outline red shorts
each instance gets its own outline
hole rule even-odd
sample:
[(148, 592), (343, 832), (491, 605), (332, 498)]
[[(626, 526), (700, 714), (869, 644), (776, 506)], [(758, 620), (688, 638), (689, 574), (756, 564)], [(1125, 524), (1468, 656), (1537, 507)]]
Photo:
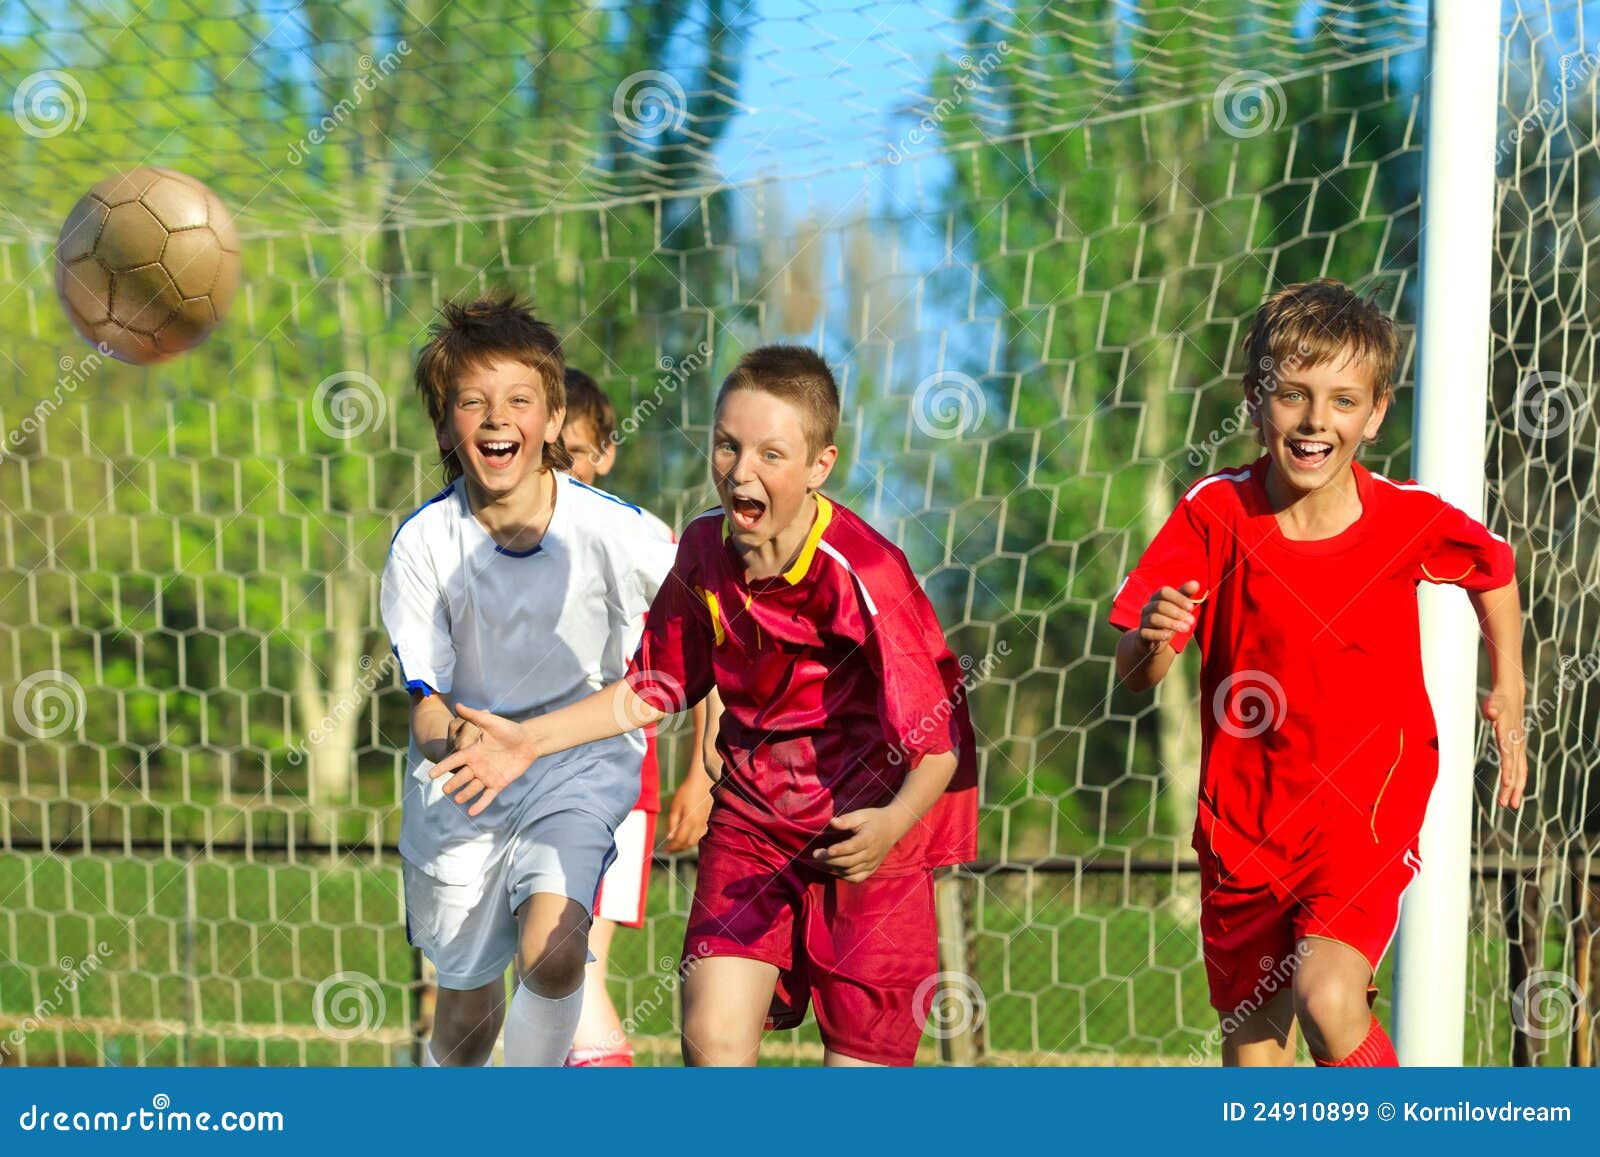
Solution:
[(736, 830), (714, 828), (700, 843), (698, 877), (685, 937), (684, 960), (727, 955), (772, 963), (780, 972), (766, 1028), (794, 1028), (805, 1018), (808, 1002), (814, 1004), (823, 1044), (831, 1051), (863, 1061), (901, 1066), (913, 1064), (933, 993), (928, 981), (939, 971), (932, 871), (922, 868), (905, 875), (876, 875), (855, 885), (794, 861), (767, 841)]
[(1224, 876), (1205, 847), (1199, 848), (1202, 886), (1201, 924), (1204, 956), (1212, 1006), (1226, 1014), (1247, 1006), (1255, 1009), (1289, 987), (1299, 960), (1297, 945), (1306, 937), (1338, 940), (1363, 954), (1375, 972), (1395, 933), (1402, 895), (1422, 866), (1415, 846), (1361, 846), (1360, 841), (1350, 841), (1331, 854), (1310, 856), (1294, 864), (1252, 871), (1249, 884)]

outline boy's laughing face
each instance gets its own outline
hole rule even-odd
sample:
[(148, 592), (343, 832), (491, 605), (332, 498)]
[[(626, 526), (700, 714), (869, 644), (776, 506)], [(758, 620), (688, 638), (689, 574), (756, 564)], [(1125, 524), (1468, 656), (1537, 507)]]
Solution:
[(1346, 355), (1321, 364), (1288, 369), (1263, 396), (1254, 416), (1272, 463), (1281, 478), (1294, 490), (1305, 494), (1320, 489), (1347, 472), (1363, 440), (1375, 437), (1387, 412), (1388, 396), (1375, 403), (1373, 382), (1365, 365)]
[(553, 443), (561, 434), (562, 410), (550, 411), (538, 370), (512, 359), (493, 359), (467, 368), (448, 398), (445, 418), (437, 433), (441, 450), (449, 451), (453, 448), (467, 478), (490, 497), (507, 495), (542, 468), (544, 443)]
[(775, 539), (801, 516), (808, 492), (819, 488), (828, 475), (838, 452), (834, 446), (823, 447), (815, 456), (809, 449), (803, 412), (789, 402), (757, 389), (737, 389), (726, 395), (716, 415), (712, 451), (713, 478), (735, 542), (747, 547)]

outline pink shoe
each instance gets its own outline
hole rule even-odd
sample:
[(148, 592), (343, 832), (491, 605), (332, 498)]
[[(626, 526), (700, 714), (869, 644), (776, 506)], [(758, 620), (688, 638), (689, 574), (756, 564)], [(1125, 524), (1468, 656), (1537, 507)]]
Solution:
[(565, 1062), (565, 1067), (633, 1067), (634, 1057), (631, 1045), (625, 1043), (618, 1047), (607, 1047), (573, 1048), (568, 1053)]

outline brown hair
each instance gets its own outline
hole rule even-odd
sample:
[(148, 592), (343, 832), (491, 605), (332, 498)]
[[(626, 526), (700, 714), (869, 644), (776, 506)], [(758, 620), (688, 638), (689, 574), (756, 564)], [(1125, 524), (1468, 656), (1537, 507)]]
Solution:
[(1287, 286), (1271, 296), (1260, 308), (1241, 347), (1246, 359), (1243, 382), (1246, 399), (1252, 410), (1259, 410), (1265, 395), (1274, 391), (1284, 375), (1306, 367), (1324, 365), (1349, 356), (1369, 371), (1375, 404), (1390, 396), (1400, 356), (1400, 340), (1393, 320), (1372, 300), (1363, 299), (1337, 280), (1324, 278)]
[(803, 415), (808, 453), (814, 455), (834, 442), (840, 414), (840, 398), (835, 379), (821, 355), (805, 347), (793, 345), (766, 345), (745, 354), (723, 382), (716, 401), (716, 408), (719, 413), (727, 395), (736, 390), (747, 389), (766, 393), (794, 405)]
[(615, 407), (608, 396), (588, 374), (568, 365), (565, 370), (566, 409), (565, 424), (589, 423), (596, 438), (595, 450), (600, 451), (605, 443), (613, 439), (617, 422)]
[[(536, 370), (550, 412), (565, 409), (564, 360), (559, 335), (553, 327), (535, 317), (532, 307), (507, 290), (487, 293), (465, 304), (450, 302), (441, 307), (439, 319), (430, 327), (428, 340), (418, 355), (414, 381), (436, 429), (443, 427), (451, 393), (464, 372), (498, 358), (512, 359)], [(542, 468), (569, 471), (573, 461), (559, 438), (553, 443), (542, 444)], [(455, 451), (440, 451), (448, 483), (463, 474)]]

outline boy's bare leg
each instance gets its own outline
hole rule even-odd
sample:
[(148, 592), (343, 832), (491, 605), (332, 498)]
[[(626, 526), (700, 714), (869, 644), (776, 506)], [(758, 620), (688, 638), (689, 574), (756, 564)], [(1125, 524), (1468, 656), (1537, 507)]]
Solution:
[(753, 1066), (757, 1063), (762, 1032), (780, 971), (771, 963), (736, 957), (706, 957), (697, 960), (684, 981), (683, 1061), (689, 1066)]
[(563, 895), (539, 892), (529, 897), (518, 910), (520, 937), (517, 958), (518, 985), (507, 1010), (505, 1060), (508, 1066), (561, 1066), (569, 1050), (580, 1014), (590, 918), (583, 905)]
[(1293, 989), (1296, 1016), (1306, 1036), (1307, 1045), (1315, 1058), (1324, 1061), (1339, 1061), (1356, 1050), (1366, 1038), (1372, 1023), (1368, 994), (1373, 974), (1370, 964), (1360, 952), (1344, 943), (1320, 937), (1305, 937), (1298, 946), (1300, 961), (1294, 976)]
[(440, 1066), (483, 1066), (490, 1058), (504, 1018), (506, 985), (502, 976), (479, 988), (467, 990), (438, 989), (433, 1029), (427, 1048)]
[(1294, 993), (1287, 989), (1278, 993), (1259, 1008), (1247, 1014), (1228, 1014), (1224, 1024), (1232, 1024), (1234, 1028), (1224, 1030), (1222, 1044), (1222, 1064), (1228, 1067), (1292, 1066), (1295, 1061), (1296, 1046)]
[(824, 1065), (828, 1067), (886, 1067), (878, 1063), (866, 1061), (851, 1057), (825, 1048), (824, 1055)]
[(589, 934), (588, 949), (595, 959), (586, 966), (583, 1003), (573, 1048), (619, 1050), (626, 1046), (627, 1038), (618, 1014), (611, 1000), (606, 983), (609, 951), (617, 925), (613, 921), (595, 917)]

